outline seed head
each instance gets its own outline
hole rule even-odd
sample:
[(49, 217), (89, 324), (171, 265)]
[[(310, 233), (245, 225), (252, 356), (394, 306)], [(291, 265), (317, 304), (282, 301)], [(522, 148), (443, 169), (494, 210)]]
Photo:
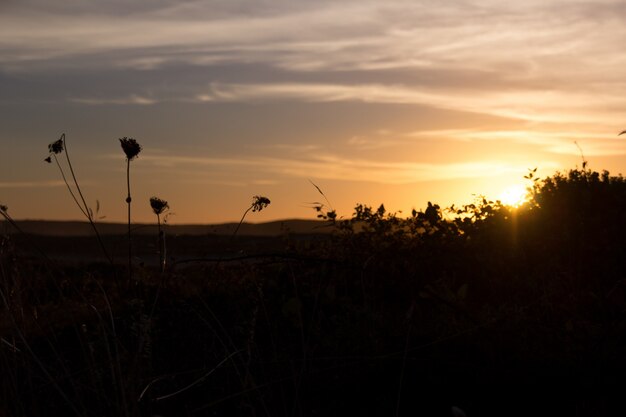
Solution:
[(131, 161), (136, 157), (137, 157), (140, 152), (142, 148), (135, 139), (126, 137), (124, 137), (119, 139), (123, 150), (128, 160)]
[(8, 206), (1, 204), (0, 205), (0, 212), (7, 212), (8, 210)]
[(150, 200), (150, 205), (153, 211), (156, 215), (158, 215), (162, 214), (165, 210), (169, 208), (167, 201), (161, 199), (157, 197), (151, 197)]
[(49, 155), (48, 157), (44, 159), (45, 162), (50, 163), (52, 162), (51, 158)]
[(48, 145), (49, 151), (52, 154), (58, 154), (62, 152), (64, 148), (64, 146), (63, 137)]
[(259, 196), (255, 196), (253, 197), (252, 210), (254, 212), (259, 212), (270, 204), (271, 202), (267, 197)]

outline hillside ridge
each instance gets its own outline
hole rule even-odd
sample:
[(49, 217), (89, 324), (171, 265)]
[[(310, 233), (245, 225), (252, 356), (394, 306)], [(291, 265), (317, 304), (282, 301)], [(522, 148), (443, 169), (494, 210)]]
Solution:
[[(316, 220), (289, 219), (258, 223), (243, 223), (237, 233), (241, 236), (275, 236), (287, 234), (322, 234), (329, 233), (330, 229), (326, 227), (326, 223)], [(17, 224), (24, 233), (49, 236), (93, 236), (93, 231), (89, 223), (82, 221), (25, 220), (18, 220)], [(238, 223), (209, 224), (178, 224), (165, 226), (167, 234), (180, 235), (228, 235), (233, 233)], [(97, 223), (98, 232), (102, 235), (122, 235), (127, 233), (127, 225), (123, 223), (104, 223)], [(140, 223), (133, 225), (133, 234), (155, 234), (157, 228), (156, 224)], [(10, 234), (17, 233), (16, 229), (7, 224), (4, 229)]]

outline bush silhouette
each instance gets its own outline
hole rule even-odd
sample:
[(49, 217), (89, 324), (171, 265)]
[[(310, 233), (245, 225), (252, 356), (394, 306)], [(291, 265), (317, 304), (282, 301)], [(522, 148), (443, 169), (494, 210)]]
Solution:
[[(135, 268), (145, 287), (131, 297), (111, 284), (111, 272), (100, 265), (51, 267), (15, 253), (17, 237), (0, 249), (3, 282), (0, 291), (5, 310), (15, 323), (3, 323), (0, 357), (11, 366), (0, 390), (4, 399), (22, 398), (9, 405), (12, 415), (45, 415), (46, 410), (69, 416), (73, 405), (86, 415), (177, 415), (183, 409), (197, 410), (198, 415), (233, 414), (250, 409), (249, 415), (292, 415), (286, 411), (301, 409), (303, 415), (389, 415), (438, 415), (431, 410), (450, 400), (472, 415), (502, 415), (500, 406), (520, 405), (520, 415), (530, 415), (542, 401), (514, 388), (533, 386), (561, 410), (555, 414), (586, 415), (578, 411), (586, 406), (591, 415), (609, 415), (604, 397), (585, 392), (560, 402), (553, 396), (553, 387), (585, 386), (591, 381), (598, 386), (621, 380), (626, 367), (624, 330), (626, 326), (625, 244), (626, 220), (626, 180), (582, 168), (537, 180), (530, 171), (529, 201), (516, 209), (480, 196), (471, 204), (442, 208), (434, 202), (405, 218), (380, 206), (357, 205), (349, 218), (339, 217), (319, 188), (325, 203), (312, 203), (317, 215), (335, 232), (322, 238), (285, 237), (284, 252), (268, 254), (267, 241), (260, 241), (258, 252), (240, 254), (240, 258), (217, 257), (201, 259), (204, 263)], [(242, 217), (265, 208), (270, 200), (256, 195)], [(481, 394), (482, 387), (506, 386), (508, 398)], [(226, 236), (218, 245), (229, 247), (246, 244), (246, 238)], [(153, 197), (151, 207), (158, 217), (168, 202)], [(167, 249), (176, 252), (180, 239), (172, 236)], [(48, 383), (57, 372), (61, 377), (56, 391)], [(9, 223), (6, 206), (0, 206), (0, 212)], [(31, 356), (17, 353), (32, 348)], [(67, 393), (67, 402), (58, 393)]]

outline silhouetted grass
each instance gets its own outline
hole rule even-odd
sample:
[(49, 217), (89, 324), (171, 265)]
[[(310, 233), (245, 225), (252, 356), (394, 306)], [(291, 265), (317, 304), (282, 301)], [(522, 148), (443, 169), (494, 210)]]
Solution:
[[(141, 416), (218, 415), (429, 415), (450, 415), (453, 406), (462, 408), (468, 416), (535, 415), (609, 415), (621, 401), (626, 358), (626, 181), (621, 177), (582, 168), (540, 179), (529, 173), (529, 201), (517, 209), (480, 197), (473, 203), (445, 208), (429, 202), (427, 208), (404, 219), (383, 206), (357, 205), (351, 216), (340, 219), (327, 201), (313, 206), (335, 233), (312, 240), (289, 235), (271, 240), (226, 237), (212, 246), (207, 256), (163, 267), (164, 249), (157, 265), (144, 264), (134, 268), (140, 290), (127, 294), (111, 283), (117, 268), (111, 264), (47, 262), (26, 248), (27, 240), (4, 234), (0, 248), (1, 295), (5, 313), (0, 319), (0, 360), (4, 371), (0, 391), (9, 416), (56, 415)], [(179, 246), (209, 247), (208, 237), (170, 239), (169, 252), (180, 255)], [(160, 211), (152, 205), (160, 225)]]

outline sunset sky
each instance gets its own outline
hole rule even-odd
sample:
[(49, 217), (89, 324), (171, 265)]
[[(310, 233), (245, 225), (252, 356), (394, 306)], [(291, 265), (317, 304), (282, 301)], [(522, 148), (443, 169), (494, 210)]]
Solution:
[(100, 213), (109, 221), (125, 220), (125, 158), (117, 138), (133, 137), (145, 148), (131, 167), (134, 203), (133, 220), (141, 223), (154, 220), (147, 201), (153, 194), (171, 202), (171, 223), (211, 223), (238, 220), (255, 194), (269, 197), (273, 203), (263, 212), (250, 214), (248, 221), (262, 221), (286, 218), (316, 218), (309, 204), (322, 198), (308, 180), (320, 186), (340, 215), (349, 217), (356, 202), (379, 206), (406, 214), (432, 201), (444, 206), (471, 202), (475, 193), (496, 198), (511, 185), (522, 184), (528, 169), (537, 167), (541, 176), (582, 165), (579, 144), (592, 169), (626, 173), (626, 138), (616, 135), (626, 128), (626, 1), (527, 0), (522, 2), (439, 0), (335, 1), (271, 0), (249, 1), (113, 0), (94, 2), (79, 0), (0, 0), (0, 201), (16, 219), (81, 219), (54, 165), (46, 164), (47, 146), (65, 132), (72, 161), (90, 204), (100, 203)]

